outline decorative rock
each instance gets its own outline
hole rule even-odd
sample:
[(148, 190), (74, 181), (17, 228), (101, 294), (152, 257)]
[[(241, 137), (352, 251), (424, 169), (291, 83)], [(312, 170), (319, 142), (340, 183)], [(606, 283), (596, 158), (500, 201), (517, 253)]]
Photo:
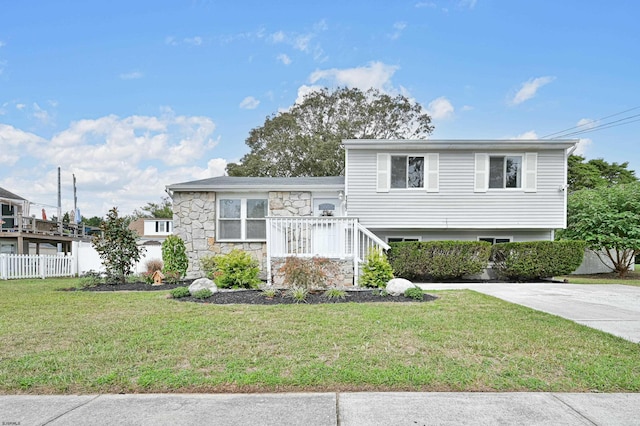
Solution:
[(205, 278), (199, 278), (192, 283), (189, 287), (189, 291), (192, 295), (196, 292), (203, 289), (208, 289), (213, 293), (217, 293), (218, 289), (216, 285), (212, 280)]
[(406, 290), (410, 288), (416, 287), (411, 281), (401, 278), (394, 278), (389, 281), (386, 286), (386, 291), (389, 295), (394, 296), (398, 296), (403, 295)]

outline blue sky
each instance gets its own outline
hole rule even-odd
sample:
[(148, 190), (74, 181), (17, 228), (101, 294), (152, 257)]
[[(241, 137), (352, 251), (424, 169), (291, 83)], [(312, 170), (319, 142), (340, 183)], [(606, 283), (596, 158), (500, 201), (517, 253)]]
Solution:
[[(77, 177), (79, 206), (84, 216), (103, 215), (114, 205), (125, 215), (148, 202), (160, 202), (166, 184), (221, 175), (227, 162), (236, 161), (248, 151), (244, 142), (251, 128), (260, 126), (267, 115), (289, 108), (301, 96), (317, 87), (374, 87), (392, 94), (402, 93), (422, 104), (431, 113), (436, 129), (431, 138), (443, 139), (508, 138), (536, 138), (579, 125), (583, 129), (640, 114), (640, 67), (638, 18), (640, 5), (637, 1), (528, 1), (494, 0), (332, 1), (308, 3), (297, 1), (55, 1), (5, 1), (0, 1), (0, 186), (45, 206), (50, 216), (55, 210), (57, 166), (62, 168), (64, 210), (72, 209), (72, 174)], [(640, 170), (640, 156), (637, 146), (640, 123), (629, 119), (619, 126), (583, 134), (579, 149), (586, 157), (629, 163), (631, 169)], [(629, 110), (602, 121), (595, 120)]]

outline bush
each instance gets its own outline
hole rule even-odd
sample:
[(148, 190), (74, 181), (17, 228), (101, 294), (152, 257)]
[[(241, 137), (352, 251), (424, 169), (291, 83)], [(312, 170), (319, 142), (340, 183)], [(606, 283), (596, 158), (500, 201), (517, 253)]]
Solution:
[(106, 219), (100, 227), (101, 233), (93, 236), (92, 245), (98, 253), (101, 258), (109, 280), (124, 283), (127, 275), (131, 274), (132, 267), (139, 261), (142, 254), (145, 250), (143, 247), (139, 247), (136, 242), (137, 236), (133, 230), (128, 229), (128, 221), (123, 217), (119, 217), (117, 208), (113, 207), (107, 214)]
[(346, 291), (341, 289), (335, 288), (330, 288), (332, 289), (327, 289), (323, 294), (324, 297), (329, 300), (342, 300), (346, 299), (347, 295)]
[(417, 300), (422, 301), (424, 297), (424, 293), (423, 292), (420, 288), (416, 287), (411, 287), (413, 288), (408, 288), (404, 293), (405, 297)]
[(201, 264), (206, 273), (209, 278), (213, 279), (217, 286), (221, 288), (257, 288), (263, 282), (258, 278), (259, 270), (258, 263), (256, 259), (248, 253), (234, 248), (229, 254), (205, 258), (201, 260)]
[(170, 293), (173, 298), (178, 298), (189, 297), (190, 293), (188, 287), (177, 287), (171, 290), (170, 289)]
[(79, 284), (81, 288), (95, 287), (96, 286), (103, 283), (104, 281), (102, 273), (93, 270), (89, 270), (83, 274), (80, 278)]
[(293, 287), (301, 287), (308, 290), (315, 289), (322, 289), (327, 287), (327, 278), (331, 275), (335, 276), (338, 272), (338, 267), (336, 263), (327, 258), (321, 257), (305, 258), (292, 256), (286, 258), (284, 265), (278, 270), (284, 274), (284, 284)]
[(294, 286), (287, 290), (285, 294), (286, 294), (286, 297), (292, 298), (295, 302), (296, 303), (306, 302), (307, 297), (308, 295), (308, 291), (306, 288)]
[(490, 243), (482, 241), (428, 241), (424, 242), (395, 242), (390, 244), (391, 248), (388, 252), (388, 259), (397, 277), (413, 280), (442, 280), (459, 278), (463, 276), (481, 273), (488, 265), (491, 249)]
[(493, 267), (501, 278), (519, 281), (533, 280), (568, 274), (572, 272), (579, 267), (583, 259), (586, 243), (581, 241), (535, 241), (531, 242), (517, 242), (496, 244), (492, 248)]
[(184, 242), (180, 237), (173, 235), (169, 235), (162, 244), (162, 254), (164, 265), (163, 271), (165, 275), (169, 272), (177, 272), (180, 277), (184, 276), (188, 267), (188, 259), (186, 253), (186, 248)]
[(213, 295), (212, 291), (206, 288), (203, 288), (193, 293), (192, 296), (197, 299), (205, 299)]
[(362, 273), (359, 279), (359, 286), (372, 287), (384, 288), (389, 280), (393, 279), (394, 277), (393, 269), (386, 256), (381, 250), (371, 250), (367, 256), (366, 262), (362, 268)]
[(216, 256), (205, 256), (200, 259), (200, 265), (206, 277), (212, 280), (214, 279), (214, 275), (217, 269), (216, 262)]

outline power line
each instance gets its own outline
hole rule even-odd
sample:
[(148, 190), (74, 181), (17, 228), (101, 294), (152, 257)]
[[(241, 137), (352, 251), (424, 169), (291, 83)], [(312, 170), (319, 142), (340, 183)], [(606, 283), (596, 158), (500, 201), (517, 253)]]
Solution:
[[(590, 128), (562, 134), (556, 137), (561, 138), (579, 135), (599, 130), (601, 130), (624, 125), (639, 121), (640, 121), (640, 114), (636, 114), (625, 118), (613, 121), (596, 126)], [(634, 118), (634, 120), (630, 120)]]
[[(594, 131), (600, 127), (605, 126), (612, 123), (615, 123), (639, 116), (635, 115), (608, 123), (604, 123), (604, 124), (575, 132), (569, 133), (566, 135), (556, 136), (575, 129), (579, 129), (583, 127), (588, 126), (594, 123), (632, 111), (640, 109), (640, 105), (636, 107), (632, 108), (613, 114), (575, 126), (559, 131), (542, 136), (541, 139), (543, 139), (554, 136), (558, 138), (574, 134), (578, 132), (583, 132)], [(636, 119), (631, 122), (637, 121)]]

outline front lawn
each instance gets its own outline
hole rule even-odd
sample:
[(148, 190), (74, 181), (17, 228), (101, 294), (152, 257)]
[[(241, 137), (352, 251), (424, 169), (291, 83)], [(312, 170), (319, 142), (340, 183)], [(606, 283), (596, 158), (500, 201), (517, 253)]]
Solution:
[(602, 391), (607, 392), (640, 391), (640, 350), (637, 344), (553, 316), (470, 291), (437, 291), (438, 300), (426, 303), (394, 303), (254, 306), (197, 304), (165, 299), (166, 292), (138, 292), (106, 293), (56, 291), (75, 284), (77, 280), (29, 280), (0, 282), (0, 347), (0, 393), (39, 393), (201, 392), (406, 390), (437, 391)]
[(569, 283), (576, 284), (619, 284), (635, 286), (640, 286), (640, 272), (636, 271), (628, 272), (624, 278), (619, 278), (617, 273), (608, 273), (584, 275), (570, 275), (557, 278), (563, 279), (567, 279)]

